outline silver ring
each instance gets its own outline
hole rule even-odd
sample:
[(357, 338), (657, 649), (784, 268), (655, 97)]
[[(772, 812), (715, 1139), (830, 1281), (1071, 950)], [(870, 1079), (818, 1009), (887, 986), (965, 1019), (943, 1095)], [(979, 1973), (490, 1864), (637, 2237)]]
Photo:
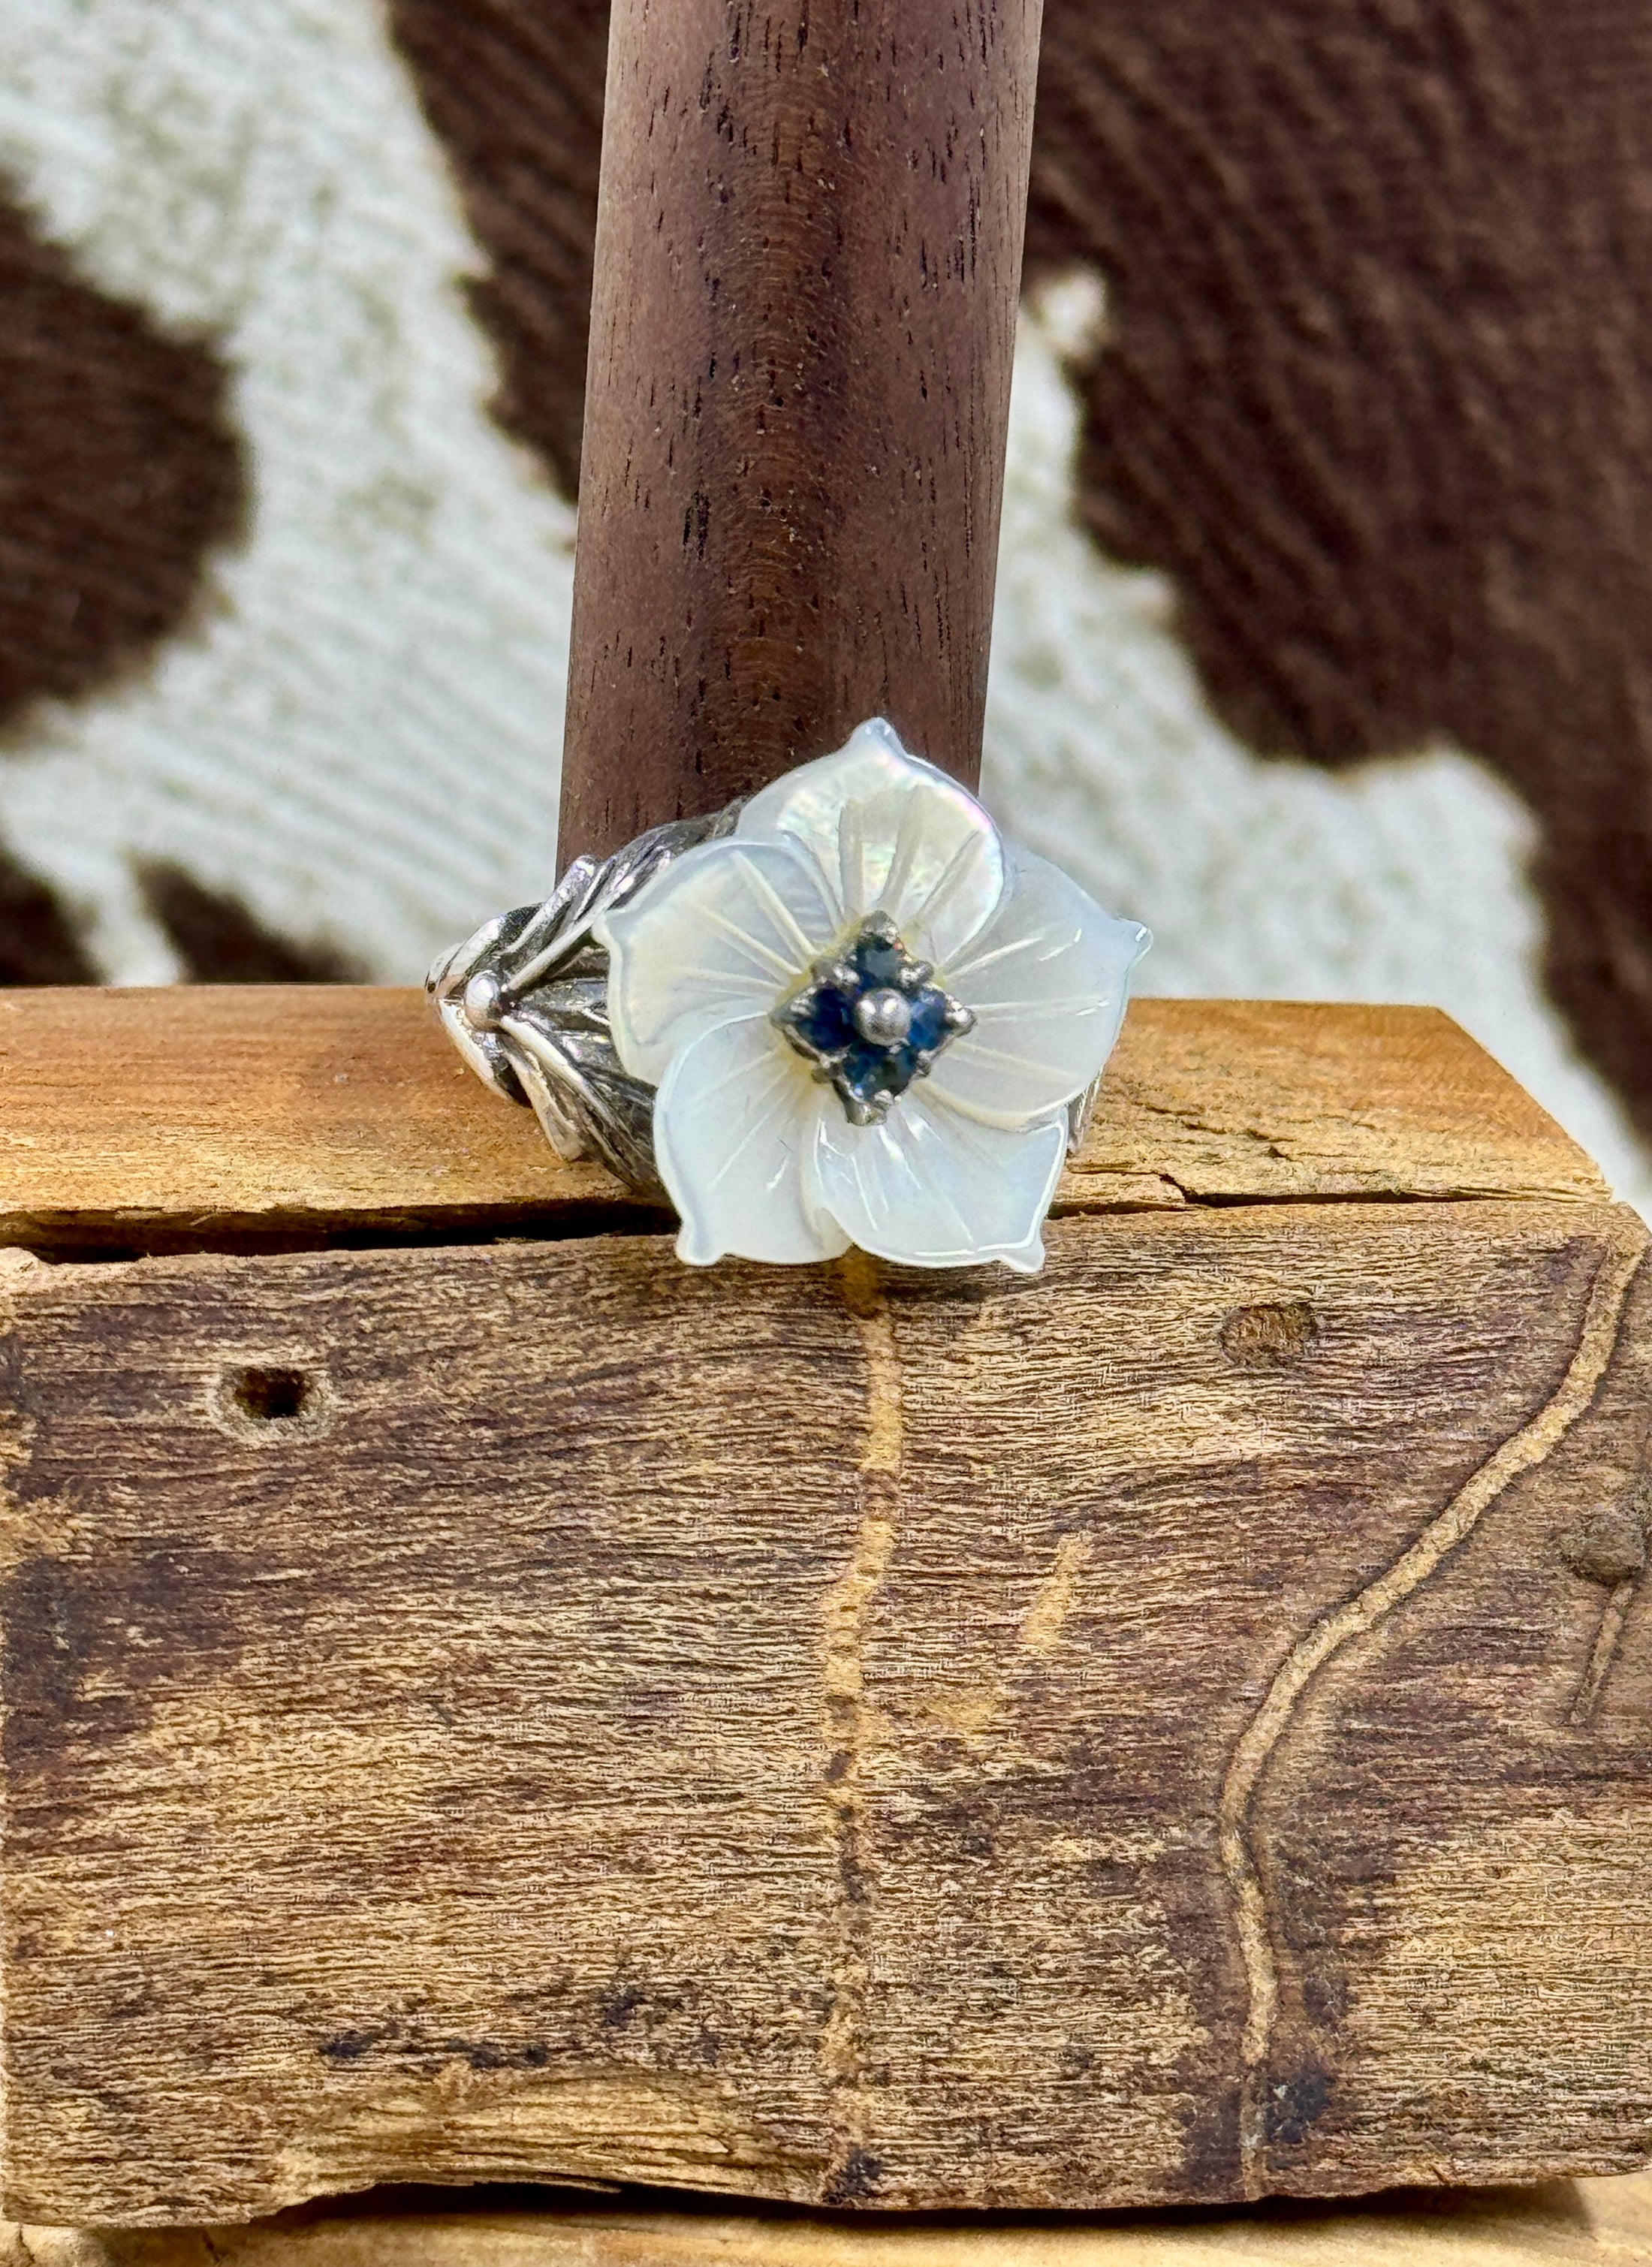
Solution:
[(435, 964), (427, 989), (463, 1059), (503, 1098), (531, 1107), (558, 1155), (597, 1157), (635, 1192), (676, 1206), (684, 1259), (824, 1260), (856, 1244), (901, 1264), (950, 1266), (997, 1260), (1029, 1272), (1042, 1262), (1041, 1229), (1065, 1152), (1078, 1138), (1124, 1011), (1130, 970), (1150, 942), (1141, 924), (1109, 916), (1059, 869), (1004, 843), (980, 803), (947, 775), (908, 754), (888, 723), (871, 719), (840, 749), (710, 818), (654, 827), (605, 862), (579, 856), (546, 901), (496, 916)]

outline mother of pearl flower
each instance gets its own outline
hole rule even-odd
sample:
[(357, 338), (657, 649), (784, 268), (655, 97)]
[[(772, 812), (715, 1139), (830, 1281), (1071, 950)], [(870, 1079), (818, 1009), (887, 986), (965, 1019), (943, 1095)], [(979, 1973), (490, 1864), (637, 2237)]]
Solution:
[(1041, 1230), (1067, 1147), (1068, 1104), (1095, 1080), (1118, 1035), (1131, 969), (1149, 941), (1141, 925), (1108, 915), (1055, 866), (1005, 845), (981, 805), (947, 775), (908, 754), (882, 719), (863, 724), (841, 751), (798, 768), (750, 800), (731, 835), (686, 852), (597, 927), (610, 956), (608, 1005), (614, 1041), (625, 1070), (655, 1086), (654, 1146), (662, 1178), (681, 1217), (680, 1257), (701, 1265), (729, 1254), (764, 1261), (819, 1261), (856, 1245), (895, 1262), (935, 1267), (997, 1260), (1031, 1273), (1043, 1261)]

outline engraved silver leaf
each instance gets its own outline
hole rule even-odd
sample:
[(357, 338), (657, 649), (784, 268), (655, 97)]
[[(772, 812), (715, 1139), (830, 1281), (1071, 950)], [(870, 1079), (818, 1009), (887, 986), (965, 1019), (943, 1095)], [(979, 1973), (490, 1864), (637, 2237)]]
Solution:
[(547, 900), (496, 916), (432, 967), (426, 987), (445, 1030), (462, 1056), (496, 1093), (532, 1109), (554, 1148), (567, 1159), (593, 1155), (639, 1192), (664, 1199), (651, 1142), (654, 1088), (626, 1074), (613, 1045), (607, 1012), (607, 955), (591, 933), (599, 915), (623, 904), (684, 851), (731, 833), (741, 806), (738, 802), (709, 818), (676, 821), (651, 829), (606, 861), (576, 858)]

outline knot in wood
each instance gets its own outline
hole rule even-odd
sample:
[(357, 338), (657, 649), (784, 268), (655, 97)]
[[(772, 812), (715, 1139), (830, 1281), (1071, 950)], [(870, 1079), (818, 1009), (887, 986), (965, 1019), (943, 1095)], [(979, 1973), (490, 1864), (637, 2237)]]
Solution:
[(1575, 1574), (1611, 1588), (1638, 1577), (1647, 1565), (1648, 1542), (1642, 1515), (1635, 1502), (1627, 1501), (1596, 1511), (1559, 1537), (1558, 1544), (1563, 1561)]
[(1230, 1359), (1245, 1368), (1265, 1368), (1281, 1367), (1302, 1357), (1311, 1346), (1318, 1336), (1318, 1324), (1311, 1305), (1306, 1299), (1240, 1306), (1229, 1312), (1219, 1331), (1220, 1343)]

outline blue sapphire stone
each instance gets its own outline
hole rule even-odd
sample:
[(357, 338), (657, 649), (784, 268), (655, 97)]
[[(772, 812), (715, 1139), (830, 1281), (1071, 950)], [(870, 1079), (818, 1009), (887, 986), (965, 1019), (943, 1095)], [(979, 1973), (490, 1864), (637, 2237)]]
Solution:
[(864, 927), (845, 957), (856, 971), (864, 987), (900, 987), (904, 973), (914, 965), (899, 935), (890, 936), (880, 929), (876, 931)]
[(970, 1013), (932, 980), (931, 968), (913, 957), (887, 915), (873, 914), (838, 951), (817, 963), (807, 983), (776, 1007), (773, 1019), (791, 1045), (814, 1062), (817, 1075), (832, 1082), (852, 1123), (868, 1124), (882, 1120), (894, 1099), (929, 1070), (938, 1053), (974, 1021)]
[(835, 1055), (855, 1045), (857, 1036), (853, 1019), (853, 1001), (845, 993), (830, 987), (818, 987), (796, 996), (783, 1013), (787, 1028), (805, 1042), (808, 1049), (823, 1058)]
[(952, 1033), (947, 1020), (951, 1003), (948, 994), (936, 986), (923, 987), (913, 1000), (913, 1012), (907, 1044), (912, 1050), (933, 1053), (950, 1042)]

